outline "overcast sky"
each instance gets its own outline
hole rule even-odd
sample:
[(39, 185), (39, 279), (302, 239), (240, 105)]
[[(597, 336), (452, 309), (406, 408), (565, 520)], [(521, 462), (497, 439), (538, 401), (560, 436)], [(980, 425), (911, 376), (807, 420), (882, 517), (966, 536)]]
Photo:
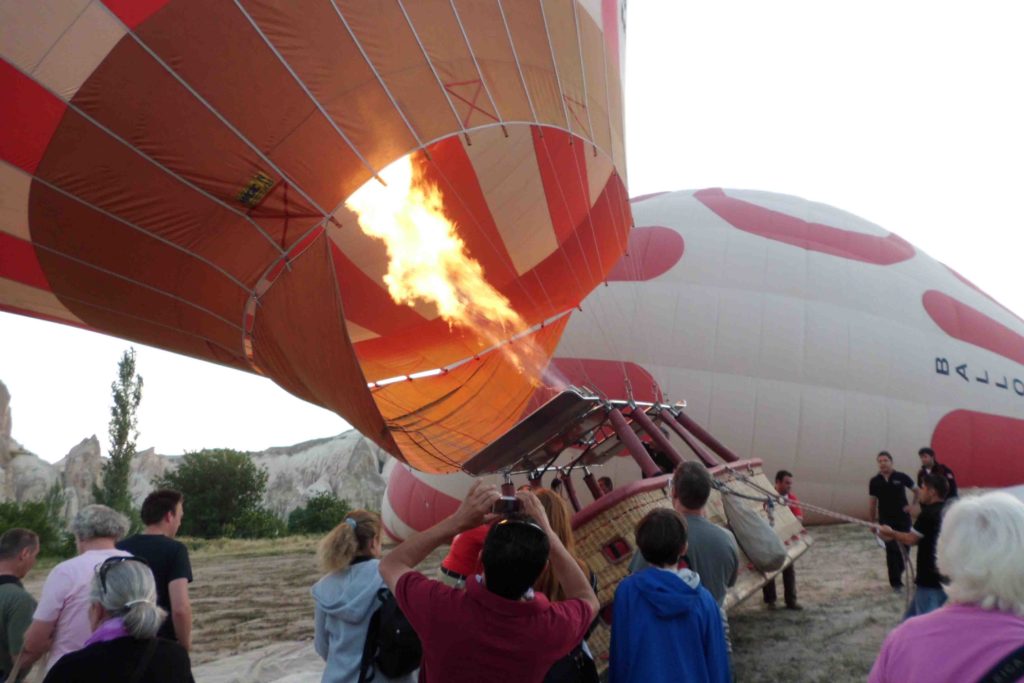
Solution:
[[(888, 228), (956, 270), (1016, 312), (1024, 315), (1024, 288), (1020, 282), (1024, 245), (1021, 197), (1024, 162), (1024, 100), (1020, 87), (1024, 42), (1020, 37), (1024, 4), (1015, 2), (767, 2), (632, 0), (627, 17), (627, 150), (630, 194), (704, 187), (746, 188), (791, 194), (839, 207)], [(348, 427), (338, 416), (294, 398), (265, 379), (136, 345), (145, 391), (139, 418), (140, 448), (152, 446), (167, 454), (218, 446), (257, 450), (338, 433)], [(53, 462), (81, 440), (96, 433), (106, 451), (111, 382), (126, 341), (0, 313), (0, 378), (12, 392), (13, 436), (28, 449)]]

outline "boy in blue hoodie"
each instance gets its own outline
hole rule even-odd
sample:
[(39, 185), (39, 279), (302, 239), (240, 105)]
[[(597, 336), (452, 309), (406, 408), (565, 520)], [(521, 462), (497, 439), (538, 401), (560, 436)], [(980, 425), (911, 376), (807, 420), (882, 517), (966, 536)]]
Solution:
[(687, 532), (684, 518), (673, 509), (659, 508), (648, 513), (636, 527), (636, 543), (649, 567), (623, 580), (615, 592), (610, 661), (610, 683), (641, 681), (648, 683), (666, 683), (684, 680), (689, 682), (728, 683), (731, 679), (723, 627), (718, 606), (708, 590), (700, 584), (700, 576), (688, 569), (676, 569), (680, 557), (686, 552)]

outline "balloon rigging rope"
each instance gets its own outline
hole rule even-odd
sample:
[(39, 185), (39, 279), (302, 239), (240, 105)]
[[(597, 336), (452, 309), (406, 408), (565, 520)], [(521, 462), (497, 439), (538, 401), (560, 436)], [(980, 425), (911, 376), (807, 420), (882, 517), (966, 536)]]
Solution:
[[(737, 480), (764, 494), (760, 497), (744, 494), (730, 488), (726, 483), (713, 480), (713, 487), (722, 494), (763, 503), (768, 506), (768, 514), (771, 521), (771, 507), (775, 505), (790, 507), (791, 502), (776, 492), (766, 489), (750, 478), (725, 464), (725, 468)], [(852, 524), (866, 527), (877, 532), (878, 525), (832, 510), (800, 500), (795, 504), (800, 508)], [(908, 585), (913, 584), (915, 577), (913, 566), (909, 556), (908, 546), (896, 541), (903, 559)], [(906, 590), (906, 606), (908, 610), (912, 599), (912, 591)]]

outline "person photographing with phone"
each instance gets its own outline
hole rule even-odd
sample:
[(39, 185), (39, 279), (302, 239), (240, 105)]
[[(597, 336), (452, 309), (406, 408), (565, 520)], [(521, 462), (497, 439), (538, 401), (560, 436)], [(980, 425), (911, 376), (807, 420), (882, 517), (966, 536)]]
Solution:
[[(533, 493), (526, 491), (502, 500), (497, 487), (477, 481), (455, 513), (424, 532), (414, 534), (388, 554), (380, 563), (380, 572), (407, 618), (420, 636), (423, 647), (421, 681), (455, 683), (484, 680), (498, 672), (508, 680), (540, 683), (553, 663), (567, 654), (580, 643), (600, 606), (587, 577), (553, 531), (541, 503)], [(468, 577), (465, 590), (458, 590), (431, 579), (413, 569), (438, 546), (449, 542), (457, 534), (491, 522), (481, 555), (484, 574)], [(563, 601), (553, 602), (530, 588), (548, 563), (566, 594)]]

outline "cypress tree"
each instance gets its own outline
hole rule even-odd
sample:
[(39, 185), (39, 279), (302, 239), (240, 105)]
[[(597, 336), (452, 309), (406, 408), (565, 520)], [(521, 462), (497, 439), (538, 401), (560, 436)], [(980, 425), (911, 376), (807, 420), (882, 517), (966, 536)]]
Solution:
[(136, 412), (141, 401), (143, 382), (142, 377), (136, 374), (136, 359), (134, 347), (124, 352), (118, 364), (118, 378), (111, 386), (113, 401), (109, 426), (110, 457), (103, 465), (101, 485), (94, 487), (94, 496), (97, 502), (104, 504), (131, 517), (133, 513), (129, 486), (131, 470), (131, 461), (135, 451), (138, 436)]

